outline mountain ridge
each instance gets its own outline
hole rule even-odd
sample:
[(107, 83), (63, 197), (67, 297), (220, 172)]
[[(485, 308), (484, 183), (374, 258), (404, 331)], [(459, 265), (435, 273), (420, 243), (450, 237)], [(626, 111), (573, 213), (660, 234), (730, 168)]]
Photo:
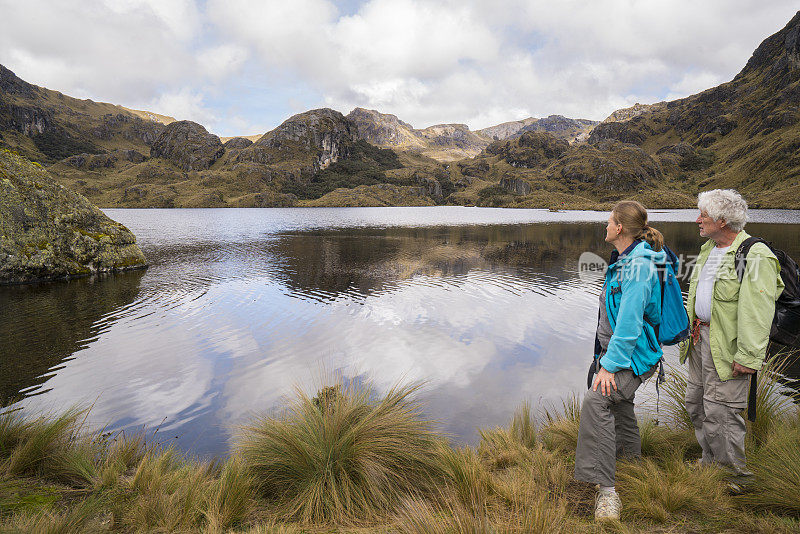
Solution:
[(699, 189), (734, 186), (744, 192), (753, 207), (800, 207), (800, 12), (782, 29), (765, 39), (733, 80), (682, 99), (614, 110), (602, 123), (554, 115), (509, 122), (474, 131), (462, 124), (445, 124), (416, 129), (394, 115), (357, 107), (347, 115), (327, 108), (298, 113), (263, 135), (222, 140), (192, 121), (146, 120), (118, 106), (76, 99), (24, 82), (0, 66), (0, 144), (38, 157), (61, 183), (77, 190), (101, 206), (154, 207), (279, 206), (447, 203), (501, 206), (603, 208), (621, 198), (632, 197), (664, 207), (690, 207)]

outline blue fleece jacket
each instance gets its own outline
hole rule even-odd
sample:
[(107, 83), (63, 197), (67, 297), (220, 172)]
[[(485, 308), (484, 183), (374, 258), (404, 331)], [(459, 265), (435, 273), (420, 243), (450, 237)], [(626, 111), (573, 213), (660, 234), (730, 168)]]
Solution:
[(621, 254), (608, 268), (605, 279), (605, 303), (609, 322), (613, 331), (605, 353), (600, 360), (601, 367), (612, 373), (625, 369), (632, 369), (636, 375), (641, 375), (654, 366), (663, 354), (656, 337), (654, 326), (661, 323), (661, 291), (656, 264), (665, 262), (666, 253), (662, 251), (656, 252), (645, 242), (639, 242), (626, 254)]

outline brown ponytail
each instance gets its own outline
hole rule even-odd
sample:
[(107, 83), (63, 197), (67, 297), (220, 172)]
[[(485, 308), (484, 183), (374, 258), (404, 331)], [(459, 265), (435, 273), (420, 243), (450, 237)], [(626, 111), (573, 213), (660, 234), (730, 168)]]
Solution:
[(635, 201), (628, 200), (618, 202), (614, 207), (612, 211), (612, 215), (615, 221), (623, 226), (623, 232), (627, 232), (635, 239), (642, 239), (649, 243), (652, 249), (659, 252), (663, 247), (664, 243), (663, 235), (653, 227), (649, 226), (647, 212), (643, 205)]

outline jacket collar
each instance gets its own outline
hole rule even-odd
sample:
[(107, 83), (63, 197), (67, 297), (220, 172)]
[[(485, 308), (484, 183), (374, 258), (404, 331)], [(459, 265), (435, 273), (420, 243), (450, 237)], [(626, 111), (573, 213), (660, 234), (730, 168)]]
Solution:
[(623, 259), (629, 254), (630, 254), (637, 245), (643, 241), (640, 239), (635, 239), (630, 246), (626, 248), (622, 253), (615, 249), (612, 251), (609, 263), (610, 264), (616, 263), (618, 259)]
[[(741, 230), (734, 239), (729, 248), (726, 252), (726, 254), (734, 254), (743, 241), (751, 236), (743, 230)], [(710, 250), (716, 246), (715, 242), (709, 238), (706, 243), (705, 242), (701, 248), (701, 252), (710, 252)]]

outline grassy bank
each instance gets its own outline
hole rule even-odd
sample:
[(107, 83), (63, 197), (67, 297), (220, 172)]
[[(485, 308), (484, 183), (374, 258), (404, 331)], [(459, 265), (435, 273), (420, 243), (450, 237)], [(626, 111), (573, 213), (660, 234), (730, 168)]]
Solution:
[(728, 495), (723, 470), (695, 465), (699, 450), (681, 404), (685, 381), (676, 369), (669, 376), (659, 426), (646, 417), (641, 422), (643, 459), (618, 462), (618, 486), (623, 502), (622, 520), (600, 525), (593, 523), (594, 488), (571, 478), (580, 412), (578, 399), (567, 399), (562, 406), (536, 409), (523, 402), (506, 427), (482, 430), (478, 447), (453, 448), (428, 420), (415, 396), (419, 386), (400, 386), (380, 395), (366, 385), (335, 385), (321, 389), (314, 397), (299, 390), (294, 401), (277, 414), (260, 416), (241, 429), (230, 455), (224, 460), (200, 462), (169, 448), (147, 443), (141, 436), (91, 434), (82, 430), (85, 413), (75, 409), (56, 416), (34, 417), (6, 407), (0, 416), (0, 532), (226, 532), (249, 533), (355, 532), (439, 533), (476, 532), (800, 532), (800, 416), (773, 371), (761, 373), (758, 421), (751, 426), (748, 438), (749, 465), (756, 475), (745, 495)]

